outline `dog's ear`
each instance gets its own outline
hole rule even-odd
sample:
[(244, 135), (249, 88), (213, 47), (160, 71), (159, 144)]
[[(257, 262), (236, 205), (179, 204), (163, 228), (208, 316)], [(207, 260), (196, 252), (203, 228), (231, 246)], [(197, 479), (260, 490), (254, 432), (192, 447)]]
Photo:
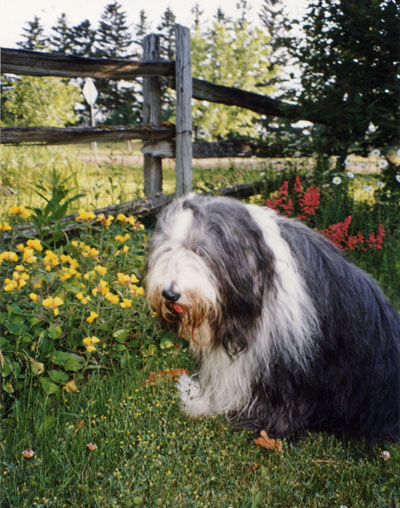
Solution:
[(201, 246), (205, 259), (214, 275), (218, 285), (220, 312), (224, 319), (213, 324), (215, 335), (215, 342), (223, 345), (230, 354), (246, 349), (251, 332), (254, 327), (258, 326), (266, 293), (274, 290), (275, 284), (275, 258), (272, 251), (266, 244), (262, 231), (248, 212), (244, 205), (234, 202), (221, 208), (218, 203), (208, 208), (206, 233)]

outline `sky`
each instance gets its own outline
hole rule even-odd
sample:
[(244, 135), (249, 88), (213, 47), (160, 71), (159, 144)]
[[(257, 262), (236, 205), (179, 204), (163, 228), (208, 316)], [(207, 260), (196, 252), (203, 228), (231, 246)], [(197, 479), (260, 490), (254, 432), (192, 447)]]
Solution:
[[(75, 25), (86, 19), (90, 20), (92, 25), (96, 27), (105, 6), (113, 0), (0, 0), (0, 46), (12, 48), (16, 47), (16, 42), (21, 40), (22, 27), (29, 21), (33, 20), (35, 16), (39, 16), (47, 34), (56, 23), (61, 14), (65, 12), (71, 25)], [(204, 12), (203, 19), (206, 21), (212, 19), (219, 6), (228, 15), (238, 12), (235, 7), (237, 0), (148, 0), (136, 2), (132, 0), (117, 0), (127, 14), (127, 23), (132, 26), (139, 21), (139, 10), (144, 9), (154, 30), (159, 21), (163, 12), (170, 7), (176, 16), (178, 23), (190, 27), (192, 23), (191, 8), (197, 2)], [(308, 0), (283, 0), (291, 17), (302, 16)], [(248, 4), (252, 7), (252, 21), (258, 22), (257, 14), (260, 10), (263, 0), (248, 0)]]

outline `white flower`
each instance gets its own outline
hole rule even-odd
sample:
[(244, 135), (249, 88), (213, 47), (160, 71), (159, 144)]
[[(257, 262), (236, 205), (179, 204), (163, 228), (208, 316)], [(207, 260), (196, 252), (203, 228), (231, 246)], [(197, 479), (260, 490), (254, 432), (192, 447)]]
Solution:
[(385, 169), (388, 165), (388, 161), (385, 159), (381, 158), (378, 162), (378, 167), (382, 169)]
[(344, 162), (345, 165), (348, 165), (352, 163), (351, 157), (349, 156), (347, 156)]
[(381, 153), (379, 149), (375, 149), (371, 151), (370, 154), (373, 157), (380, 157)]
[(347, 177), (351, 179), (355, 178), (354, 177), (354, 175), (351, 171), (347, 171), (346, 174)]
[(339, 176), (335, 176), (332, 180), (332, 183), (335, 185), (340, 185), (342, 181), (342, 180)]
[(265, 172), (261, 172), (259, 173), (260, 177), (265, 177), (266, 173)]
[(400, 149), (398, 149), (396, 153), (399, 158), (400, 156)]
[(365, 184), (363, 184), (363, 187), (366, 192), (373, 193), (374, 191), (373, 187), (369, 186)]
[(396, 174), (395, 177), (396, 181), (400, 183), (400, 174)]
[(377, 183), (377, 187), (379, 188), (383, 188), (384, 187), (384, 183), (382, 181), (378, 181)]
[(385, 461), (389, 460), (390, 458), (390, 453), (387, 451), (382, 451), (380, 457), (381, 455), (381, 458)]

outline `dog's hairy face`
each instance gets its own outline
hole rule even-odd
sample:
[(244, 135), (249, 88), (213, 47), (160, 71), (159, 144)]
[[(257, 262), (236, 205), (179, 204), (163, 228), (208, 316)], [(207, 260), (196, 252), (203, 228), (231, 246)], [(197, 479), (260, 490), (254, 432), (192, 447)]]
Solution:
[(146, 288), (149, 301), (164, 325), (173, 328), (180, 335), (190, 339), (195, 343), (208, 343), (210, 339), (209, 334), (210, 323), (216, 320), (218, 294), (214, 278), (198, 247), (200, 232), (192, 230), (193, 222), (193, 215), (190, 209), (170, 210), (160, 220), (152, 239), (147, 265)]
[(222, 345), (228, 351), (233, 353), (247, 347), (248, 333), (260, 315), (265, 292), (272, 288), (274, 283), (274, 256), (265, 244), (262, 233), (242, 204), (221, 198), (213, 199), (191, 196), (177, 201), (166, 208), (160, 217), (151, 241), (147, 268), (146, 287), (149, 300), (164, 324), (175, 325), (179, 334), (186, 335), (201, 345)]

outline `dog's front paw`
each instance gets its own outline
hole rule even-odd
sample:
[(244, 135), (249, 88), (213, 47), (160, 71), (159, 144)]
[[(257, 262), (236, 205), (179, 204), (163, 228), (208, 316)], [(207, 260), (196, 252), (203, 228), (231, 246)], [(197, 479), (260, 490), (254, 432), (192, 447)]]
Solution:
[(208, 416), (213, 414), (209, 397), (201, 389), (199, 383), (189, 376), (184, 373), (179, 379), (177, 385), (180, 397), (185, 413), (192, 417)]

